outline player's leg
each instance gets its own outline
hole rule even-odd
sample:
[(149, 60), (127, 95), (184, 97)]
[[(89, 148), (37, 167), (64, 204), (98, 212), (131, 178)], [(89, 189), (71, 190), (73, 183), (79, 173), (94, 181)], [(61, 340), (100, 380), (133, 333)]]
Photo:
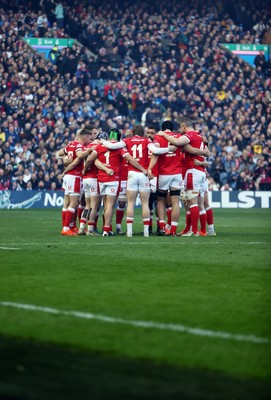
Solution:
[(176, 174), (171, 176), (170, 187), (170, 191), (169, 191), (171, 207), (172, 208), (171, 215), (171, 228), (169, 234), (169, 235), (174, 236), (176, 236), (177, 227), (179, 222), (180, 216), (180, 194), (183, 183), (183, 179), (181, 174)]
[(138, 173), (138, 183), (140, 199), (141, 199), (142, 213), (143, 224), (144, 228), (143, 233), (144, 237), (149, 237), (150, 212), (149, 206), (150, 190), (151, 190), (150, 185), (149, 178), (142, 173)]
[(214, 227), (214, 220), (213, 211), (210, 205), (209, 198), (208, 190), (205, 190), (204, 197), (204, 206), (206, 210), (207, 218), (207, 232), (208, 236), (216, 236), (216, 233)]
[(113, 235), (112, 230), (111, 232), (112, 221), (115, 204), (117, 199), (117, 195), (114, 195), (106, 194), (106, 199), (104, 207), (104, 219), (103, 236), (109, 236)]
[(165, 202), (167, 193), (166, 189), (165, 191), (158, 189), (157, 194), (157, 207), (158, 221), (159, 229), (158, 234), (159, 236), (163, 236), (165, 234), (166, 216)]
[(65, 224), (65, 220), (66, 212), (68, 208), (69, 204), (69, 195), (65, 193), (64, 196), (64, 198), (62, 210), (62, 229), (64, 228)]
[(166, 175), (159, 175), (158, 178), (157, 202), (157, 209), (158, 221), (159, 227), (158, 236), (162, 236), (165, 234), (166, 218), (166, 199), (167, 195), (170, 185), (170, 178)]
[(88, 177), (87, 179), (83, 179), (83, 185), (84, 195), (82, 196), (80, 202), (79, 207), (82, 205), (82, 198), (83, 196), (84, 200), (84, 209), (82, 213), (81, 212), (80, 223), (79, 228), (78, 235), (86, 235), (85, 226), (86, 225), (89, 212), (90, 204), (90, 187), (88, 183)]
[(84, 235), (86, 234), (85, 227), (88, 220), (89, 213), (90, 207), (90, 198), (85, 192), (85, 207), (81, 215), (80, 222), (80, 224), (78, 234), (80, 235)]
[(170, 189), (170, 195), (172, 208), (171, 217), (171, 224), (170, 235), (172, 236), (176, 236), (176, 233), (179, 220), (180, 216), (180, 205), (179, 200), (180, 194), (180, 190), (174, 187), (173, 187), (171, 188)]
[(122, 228), (121, 226), (124, 215), (125, 210), (127, 201), (126, 197), (127, 187), (127, 180), (122, 180), (120, 184), (120, 189), (118, 197), (118, 201), (116, 211), (116, 231), (118, 234), (122, 234)]
[(185, 234), (182, 236), (198, 236), (199, 234), (198, 230), (199, 212), (198, 200), (199, 190), (197, 187), (197, 175), (194, 174), (194, 170), (189, 170), (186, 172), (185, 181), (186, 191), (188, 203), (190, 211), (191, 221), (192, 231)]
[(150, 216), (149, 233), (152, 233), (153, 228), (153, 224), (151, 223), (153, 223), (154, 207), (154, 193), (151, 192), (149, 198), (149, 202)]
[(76, 217), (76, 211), (79, 205), (80, 199), (80, 194), (72, 193), (70, 195), (70, 201), (65, 220), (65, 229), (68, 225), (70, 229), (74, 222)]
[(149, 235), (150, 213), (149, 204), (150, 191), (141, 191), (139, 192), (140, 196), (142, 209), (142, 217), (144, 228), (144, 229), (143, 233), (144, 237), (148, 237)]
[(97, 234), (98, 234), (98, 223), (100, 212), (102, 201), (102, 196), (99, 195), (98, 198), (98, 205), (95, 218), (94, 232)]
[(97, 213), (99, 209), (101, 202), (101, 196), (99, 195), (92, 195), (90, 198), (90, 207), (88, 219), (88, 230), (87, 235), (90, 236), (94, 236), (99, 235), (99, 234), (95, 232), (96, 219)]
[(156, 220), (156, 230), (158, 234), (159, 228), (158, 220), (157, 205), (157, 185), (158, 181), (157, 177), (155, 177), (149, 180), (150, 188), (149, 206), (150, 212), (150, 220), (149, 233), (152, 233), (153, 231), (153, 220)]
[(65, 175), (64, 179), (65, 179), (67, 184), (67, 188), (65, 190), (65, 194), (69, 196), (69, 201), (67, 209), (65, 213), (65, 218), (64, 225), (62, 230), (62, 234), (68, 236), (72, 236), (77, 234), (71, 230), (71, 225), (74, 220), (76, 210), (79, 204), (81, 188), (81, 178), (70, 175)]
[(186, 190), (185, 186), (185, 182), (183, 181), (181, 190), (180, 195), (180, 199), (185, 210), (186, 214), (186, 218), (185, 227), (181, 232), (177, 233), (177, 236), (183, 236), (181, 235), (188, 233), (190, 230), (191, 232), (191, 216), (187, 198)]
[(207, 236), (206, 228), (207, 220), (207, 216), (206, 211), (204, 207), (204, 193), (203, 195), (199, 194), (198, 200), (199, 210), (200, 229), (200, 233), (199, 231), (200, 236)]
[(171, 221), (172, 209), (172, 205), (170, 193), (168, 190), (165, 204), (166, 210), (167, 220), (166, 224), (165, 229), (166, 234), (170, 234), (171, 226)]
[(99, 234), (95, 232), (95, 227), (97, 214), (101, 203), (101, 197), (99, 193), (99, 187), (98, 180), (95, 178), (91, 178), (90, 183), (90, 193), (89, 191), (90, 197), (90, 202), (88, 220), (88, 230), (87, 235), (90, 236), (94, 236)]
[(79, 225), (81, 222), (82, 213), (84, 212), (86, 206), (85, 193), (84, 188), (82, 188), (82, 192), (81, 193), (79, 205), (77, 209), (77, 217), (79, 221)]
[(123, 233), (122, 230), (121, 226), (124, 215), (126, 204), (126, 199), (120, 198), (119, 196), (116, 211), (116, 232), (119, 234)]
[(132, 237), (133, 233), (134, 212), (135, 203), (138, 192), (137, 190), (127, 190), (127, 200), (126, 219), (126, 225), (127, 231), (126, 233), (127, 237)]
[(100, 193), (103, 197), (104, 209), (103, 217), (104, 221), (103, 228), (103, 236), (111, 236), (113, 235), (112, 228), (112, 220), (114, 209), (118, 194), (119, 186), (119, 181), (112, 181), (114, 182), (109, 182), (99, 183), (100, 189)]

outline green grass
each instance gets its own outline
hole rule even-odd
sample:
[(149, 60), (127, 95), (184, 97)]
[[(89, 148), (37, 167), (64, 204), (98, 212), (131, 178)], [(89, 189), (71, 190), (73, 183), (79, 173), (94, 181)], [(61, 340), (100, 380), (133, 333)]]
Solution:
[[(138, 215), (134, 229), (138, 233), (132, 238), (117, 236), (108, 238), (96, 237), (61, 237), (60, 210), (0, 210), (0, 252), (1, 256), (0, 277), (0, 302), (10, 302), (55, 308), (61, 311), (77, 311), (128, 320), (182, 325), (191, 328), (198, 328), (212, 333), (221, 332), (232, 334), (232, 339), (159, 329), (155, 326), (147, 328), (83, 318), (61, 313), (57, 314), (26, 310), (0, 305), (0, 355), (0, 398), (43, 399), (91, 398), (142, 398), (165, 399), (174, 398), (203, 399), (265, 399), (271, 395), (271, 369), (270, 252), (271, 232), (270, 223), (271, 211), (262, 209), (236, 210), (215, 210), (216, 237), (183, 238), (179, 237), (157, 237), (143, 238), (141, 234), (142, 226)], [(237, 341), (234, 335), (253, 336), (270, 339), (270, 343), (255, 343), (243, 340)]]

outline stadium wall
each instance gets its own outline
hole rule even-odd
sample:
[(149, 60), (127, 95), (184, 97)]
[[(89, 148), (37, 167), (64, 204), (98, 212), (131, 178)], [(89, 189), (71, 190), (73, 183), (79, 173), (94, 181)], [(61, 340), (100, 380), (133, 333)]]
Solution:
[[(60, 190), (61, 191), (0, 191), (0, 209), (16, 209), (39, 208), (49, 208), (62, 207), (63, 203), (64, 192)], [(271, 191), (214, 191), (209, 193), (212, 208), (246, 208), (244, 209), (253, 208), (270, 208), (271, 204)], [(140, 207), (140, 202), (138, 198), (136, 206)]]

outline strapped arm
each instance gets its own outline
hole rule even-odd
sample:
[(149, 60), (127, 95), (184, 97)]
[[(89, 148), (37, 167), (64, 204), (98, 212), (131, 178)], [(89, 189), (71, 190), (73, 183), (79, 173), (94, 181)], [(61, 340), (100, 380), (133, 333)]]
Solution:
[(151, 142), (148, 146), (148, 148), (152, 153), (157, 155), (164, 154), (168, 153), (170, 151), (170, 147), (162, 148), (156, 146), (152, 143)]
[(105, 147), (111, 150), (120, 149), (125, 147), (125, 143), (123, 141), (117, 142), (112, 142), (104, 140), (101, 140), (101, 144)]

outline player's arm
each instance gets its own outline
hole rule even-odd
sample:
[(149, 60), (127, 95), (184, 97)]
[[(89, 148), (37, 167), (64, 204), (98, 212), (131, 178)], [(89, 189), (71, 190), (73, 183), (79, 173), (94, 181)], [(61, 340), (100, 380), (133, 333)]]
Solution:
[(157, 147), (155, 144), (151, 143), (148, 146), (148, 150), (150, 150), (153, 154), (158, 155), (165, 154), (171, 151), (170, 146), (163, 148)]
[(58, 158), (62, 158), (66, 155), (67, 155), (64, 148), (62, 149), (57, 152), (57, 156)]
[(63, 156), (63, 162), (64, 168), (65, 168), (73, 162), (73, 159), (68, 157), (69, 156), (65, 156), (64, 158)]
[(114, 170), (105, 166), (100, 160), (96, 159), (94, 162), (96, 167), (101, 170), (105, 172), (109, 175), (114, 175)]
[(194, 159), (194, 164), (198, 166), (201, 166), (206, 167), (210, 165), (211, 163), (212, 162), (208, 162), (206, 159), (203, 161), (199, 161), (198, 159)]
[(194, 155), (203, 155), (201, 156), (209, 157), (210, 155), (210, 151), (209, 151), (208, 147), (205, 146), (204, 149), (200, 149), (192, 147), (190, 144), (187, 144), (183, 146), (183, 149), (188, 153)]
[(87, 171), (92, 165), (94, 163), (98, 156), (98, 154), (94, 149), (92, 152), (87, 158), (85, 162), (85, 164), (82, 172), (83, 174), (84, 175), (85, 175)]
[(123, 157), (134, 167), (138, 169), (138, 170), (142, 172), (146, 175), (147, 175), (147, 170), (142, 166), (141, 165), (135, 158), (128, 153), (125, 153)]
[(62, 171), (62, 176), (64, 176), (68, 172), (72, 170), (81, 163), (80, 157), (79, 159), (77, 156), (77, 158), (67, 165), (63, 172)]
[(171, 145), (169, 145), (169, 152), (172, 153), (176, 151), (177, 150), (177, 146)]
[(152, 154), (148, 168), (148, 176), (151, 180), (153, 177), (152, 170), (153, 168), (156, 164), (159, 156), (155, 154)]
[(101, 139), (100, 142), (103, 146), (111, 150), (113, 150), (120, 149), (125, 147), (125, 143), (123, 141), (117, 142), (112, 142), (105, 140)]
[(175, 146), (184, 146), (189, 143), (189, 139), (185, 136), (183, 136), (176, 138), (170, 135), (163, 131), (159, 131), (157, 134), (158, 136), (162, 136), (170, 143)]
[(77, 157), (81, 160), (83, 160), (90, 154), (91, 154), (94, 149), (95, 148), (87, 148), (85, 151), (79, 150), (76, 152)]

